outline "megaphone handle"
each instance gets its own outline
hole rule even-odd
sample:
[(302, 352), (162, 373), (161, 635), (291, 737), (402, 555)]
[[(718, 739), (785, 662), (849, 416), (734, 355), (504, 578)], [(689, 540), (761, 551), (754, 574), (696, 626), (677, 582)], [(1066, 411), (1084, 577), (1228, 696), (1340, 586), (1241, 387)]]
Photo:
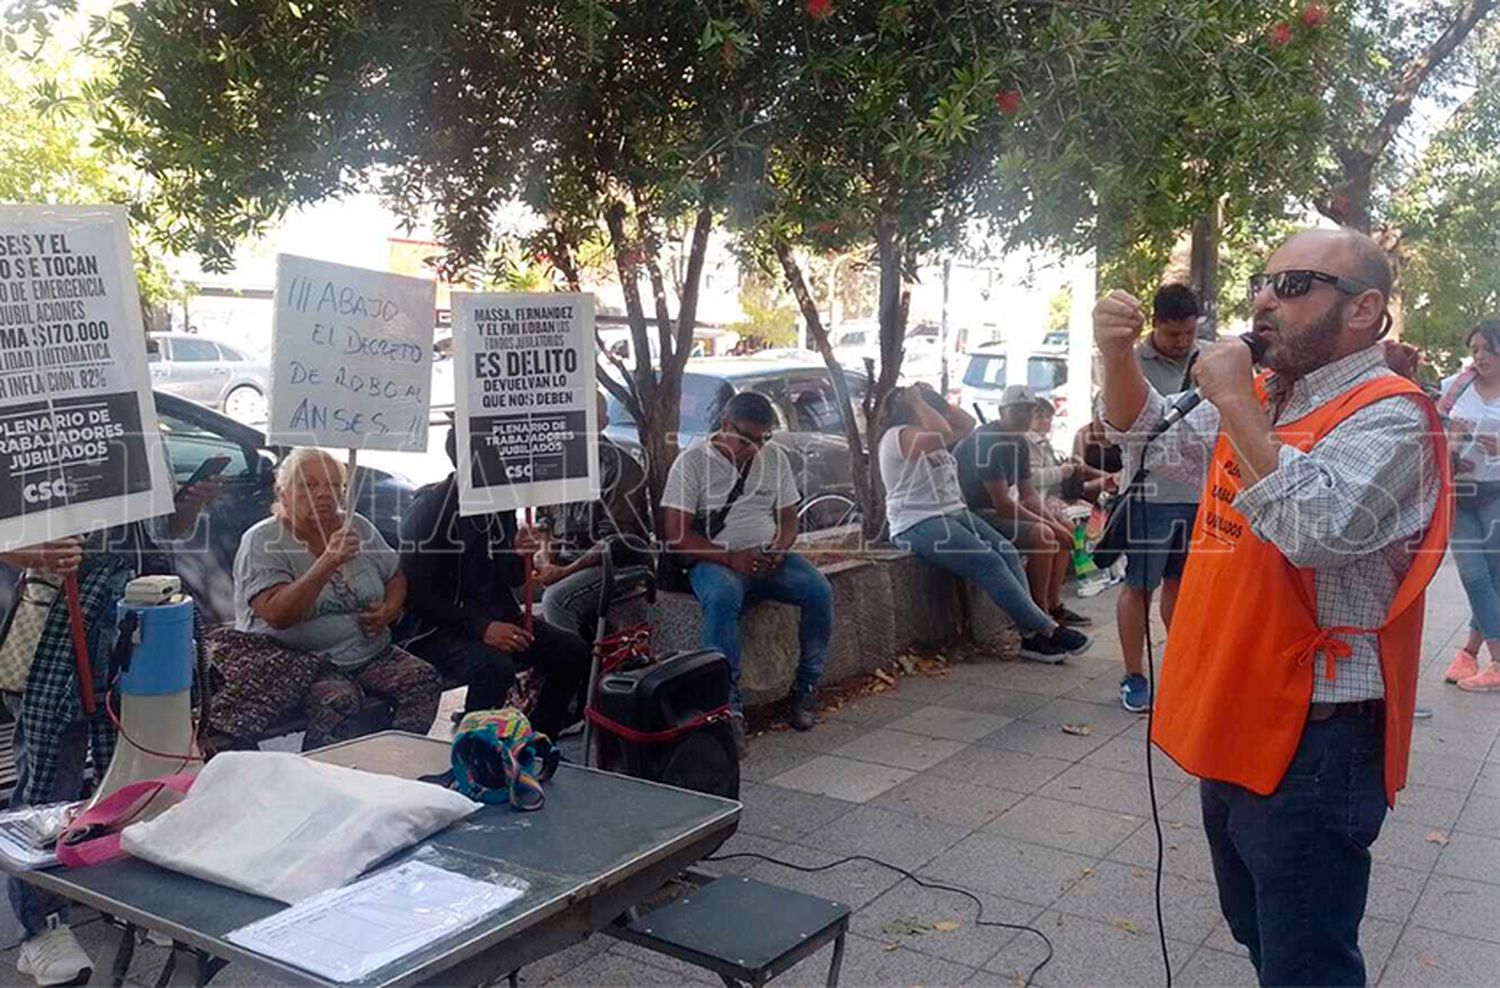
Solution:
[(93, 716), (96, 712), (96, 706), (86, 633), (81, 607), (78, 583), (76, 574), (70, 574), (65, 579), (65, 590), (72, 634), (82, 709), (86, 715)]

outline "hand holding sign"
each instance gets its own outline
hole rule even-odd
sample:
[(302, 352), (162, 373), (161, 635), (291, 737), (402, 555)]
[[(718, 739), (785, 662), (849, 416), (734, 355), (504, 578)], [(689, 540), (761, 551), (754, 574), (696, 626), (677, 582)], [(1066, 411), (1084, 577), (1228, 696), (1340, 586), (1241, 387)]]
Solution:
[(361, 550), (359, 534), (347, 526), (341, 528), (330, 537), (318, 563), (330, 570), (337, 570), (357, 557)]

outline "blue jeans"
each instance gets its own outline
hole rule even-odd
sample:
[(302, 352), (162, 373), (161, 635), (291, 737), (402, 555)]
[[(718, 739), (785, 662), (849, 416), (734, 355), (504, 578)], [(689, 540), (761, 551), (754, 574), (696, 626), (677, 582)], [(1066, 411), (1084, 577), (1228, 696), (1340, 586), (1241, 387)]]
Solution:
[(1200, 785), (1202, 813), (1223, 913), (1236, 940), (1247, 947), (1262, 985), (1365, 985), (1367, 975), (1357, 939), (1367, 899), (1371, 862), (1369, 848), (1378, 836), (1387, 810), (1383, 786), (1383, 716), (1359, 713), (1308, 723), (1289, 771), (1275, 792), (1263, 797), (1233, 784), (1204, 780)]
[(1024, 635), (1050, 633), (1058, 624), (1033, 601), (1020, 555), (1014, 545), (987, 523), (968, 511), (926, 519), (903, 531), (894, 540), (922, 558), (964, 579), (974, 581), (1014, 620)]
[[(543, 618), (548, 624), (580, 635), (587, 641), (593, 641), (599, 610), (602, 568), (596, 566), (581, 570), (546, 588), (540, 602)], [(615, 572), (615, 595), (633, 589), (651, 574), (646, 566), (626, 566)]]
[(763, 598), (797, 606), (801, 609), (799, 629), (800, 658), (795, 677), (795, 689), (804, 693), (813, 690), (822, 676), (833, 626), (833, 595), (830, 583), (818, 569), (800, 555), (789, 553), (780, 567), (764, 578), (752, 578), (712, 562), (698, 562), (689, 571), (689, 579), (704, 612), (703, 645), (723, 653), (731, 669), (731, 704), (736, 711), (744, 709), (740, 685), (741, 652), (739, 637), (739, 619), (744, 608)]
[(1500, 641), (1500, 497), (1483, 504), (1474, 505), (1461, 502), (1454, 515), (1450, 544), (1456, 565), (1472, 610), (1473, 624), (1487, 641)]
[(1127, 506), (1128, 544), (1125, 551), (1126, 563), (1125, 583), (1130, 587), (1154, 591), (1166, 580), (1177, 581), (1181, 579), (1190, 545), (1198, 506), (1194, 503), (1153, 503), (1134, 498)]
[[(64, 802), (82, 798), (85, 764), (89, 741), (88, 725), (80, 721), (64, 729), (59, 739), (55, 780), (47, 802)], [(49, 917), (56, 916), (58, 925), (66, 925), (69, 921), (68, 901), (12, 877), (8, 879), (8, 893), (12, 908), (25, 933), (27, 940), (46, 930)], [(27, 785), (29, 768), (24, 735), (24, 725), (20, 719), (21, 699), (19, 695), (6, 694), (4, 702), (16, 719), (13, 747), (16, 782), (10, 804), (13, 809), (25, 805), (19, 800)]]

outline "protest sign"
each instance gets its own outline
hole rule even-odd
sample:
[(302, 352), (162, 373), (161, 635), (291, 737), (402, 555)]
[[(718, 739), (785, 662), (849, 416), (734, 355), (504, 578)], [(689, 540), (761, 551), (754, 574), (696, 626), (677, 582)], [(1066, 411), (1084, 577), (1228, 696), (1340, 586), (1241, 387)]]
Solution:
[(124, 210), (115, 206), (0, 206), (0, 470), (0, 550), (172, 513), (174, 491), (156, 419), (146, 361), (146, 341)]
[(463, 516), (517, 508), (596, 499), (599, 495), (596, 389), (594, 350), (594, 298), (588, 294), (523, 294), (455, 293), (452, 300), (457, 386), (456, 390), (459, 511)]
[(270, 442), (351, 449), (425, 451), (430, 403), (435, 286), (432, 281), (282, 254), (278, 256), (273, 326), (272, 383), (268, 435)]

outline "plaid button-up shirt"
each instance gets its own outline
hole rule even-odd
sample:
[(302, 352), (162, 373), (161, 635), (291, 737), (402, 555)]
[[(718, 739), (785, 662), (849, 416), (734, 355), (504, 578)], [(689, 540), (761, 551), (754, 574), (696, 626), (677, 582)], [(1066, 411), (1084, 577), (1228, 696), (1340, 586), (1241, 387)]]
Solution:
[[(1276, 470), (1241, 491), (1234, 503), (1259, 538), (1276, 546), (1294, 566), (1314, 570), (1319, 625), (1376, 629), (1381, 625), (1411, 561), (1410, 554), (1431, 521), (1441, 485), (1424, 407), (1413, 399), (1395, 398), (1375, 402), (1347, 417), (1306, 453), (1282, 444)], [(1269, 402), (1276, 425), (1294, 422), (1368, 380), (1391, 374), (1378, 346), (1342, 358), (1280, 388), (1274, 375), (1269, 381)], [(1205, 401), (1152, 445), (1165, 447), (1154, 459), (1154, 471), (1202, 486), (1221, 427), (1219, 410)], [(1330, 680), (1320, 664), (1312, 701), (1339, 703), (1384, 697), (1377, 642), (1372, 634), (1350, 638), (1351, 653)], [(1149, 387), (1146, 404), (1135, 422), (1123, 432), (1107, 426), (1111, 439), (1125, 446), (1139, 447), (1170, 410), (1168, 401)]]

